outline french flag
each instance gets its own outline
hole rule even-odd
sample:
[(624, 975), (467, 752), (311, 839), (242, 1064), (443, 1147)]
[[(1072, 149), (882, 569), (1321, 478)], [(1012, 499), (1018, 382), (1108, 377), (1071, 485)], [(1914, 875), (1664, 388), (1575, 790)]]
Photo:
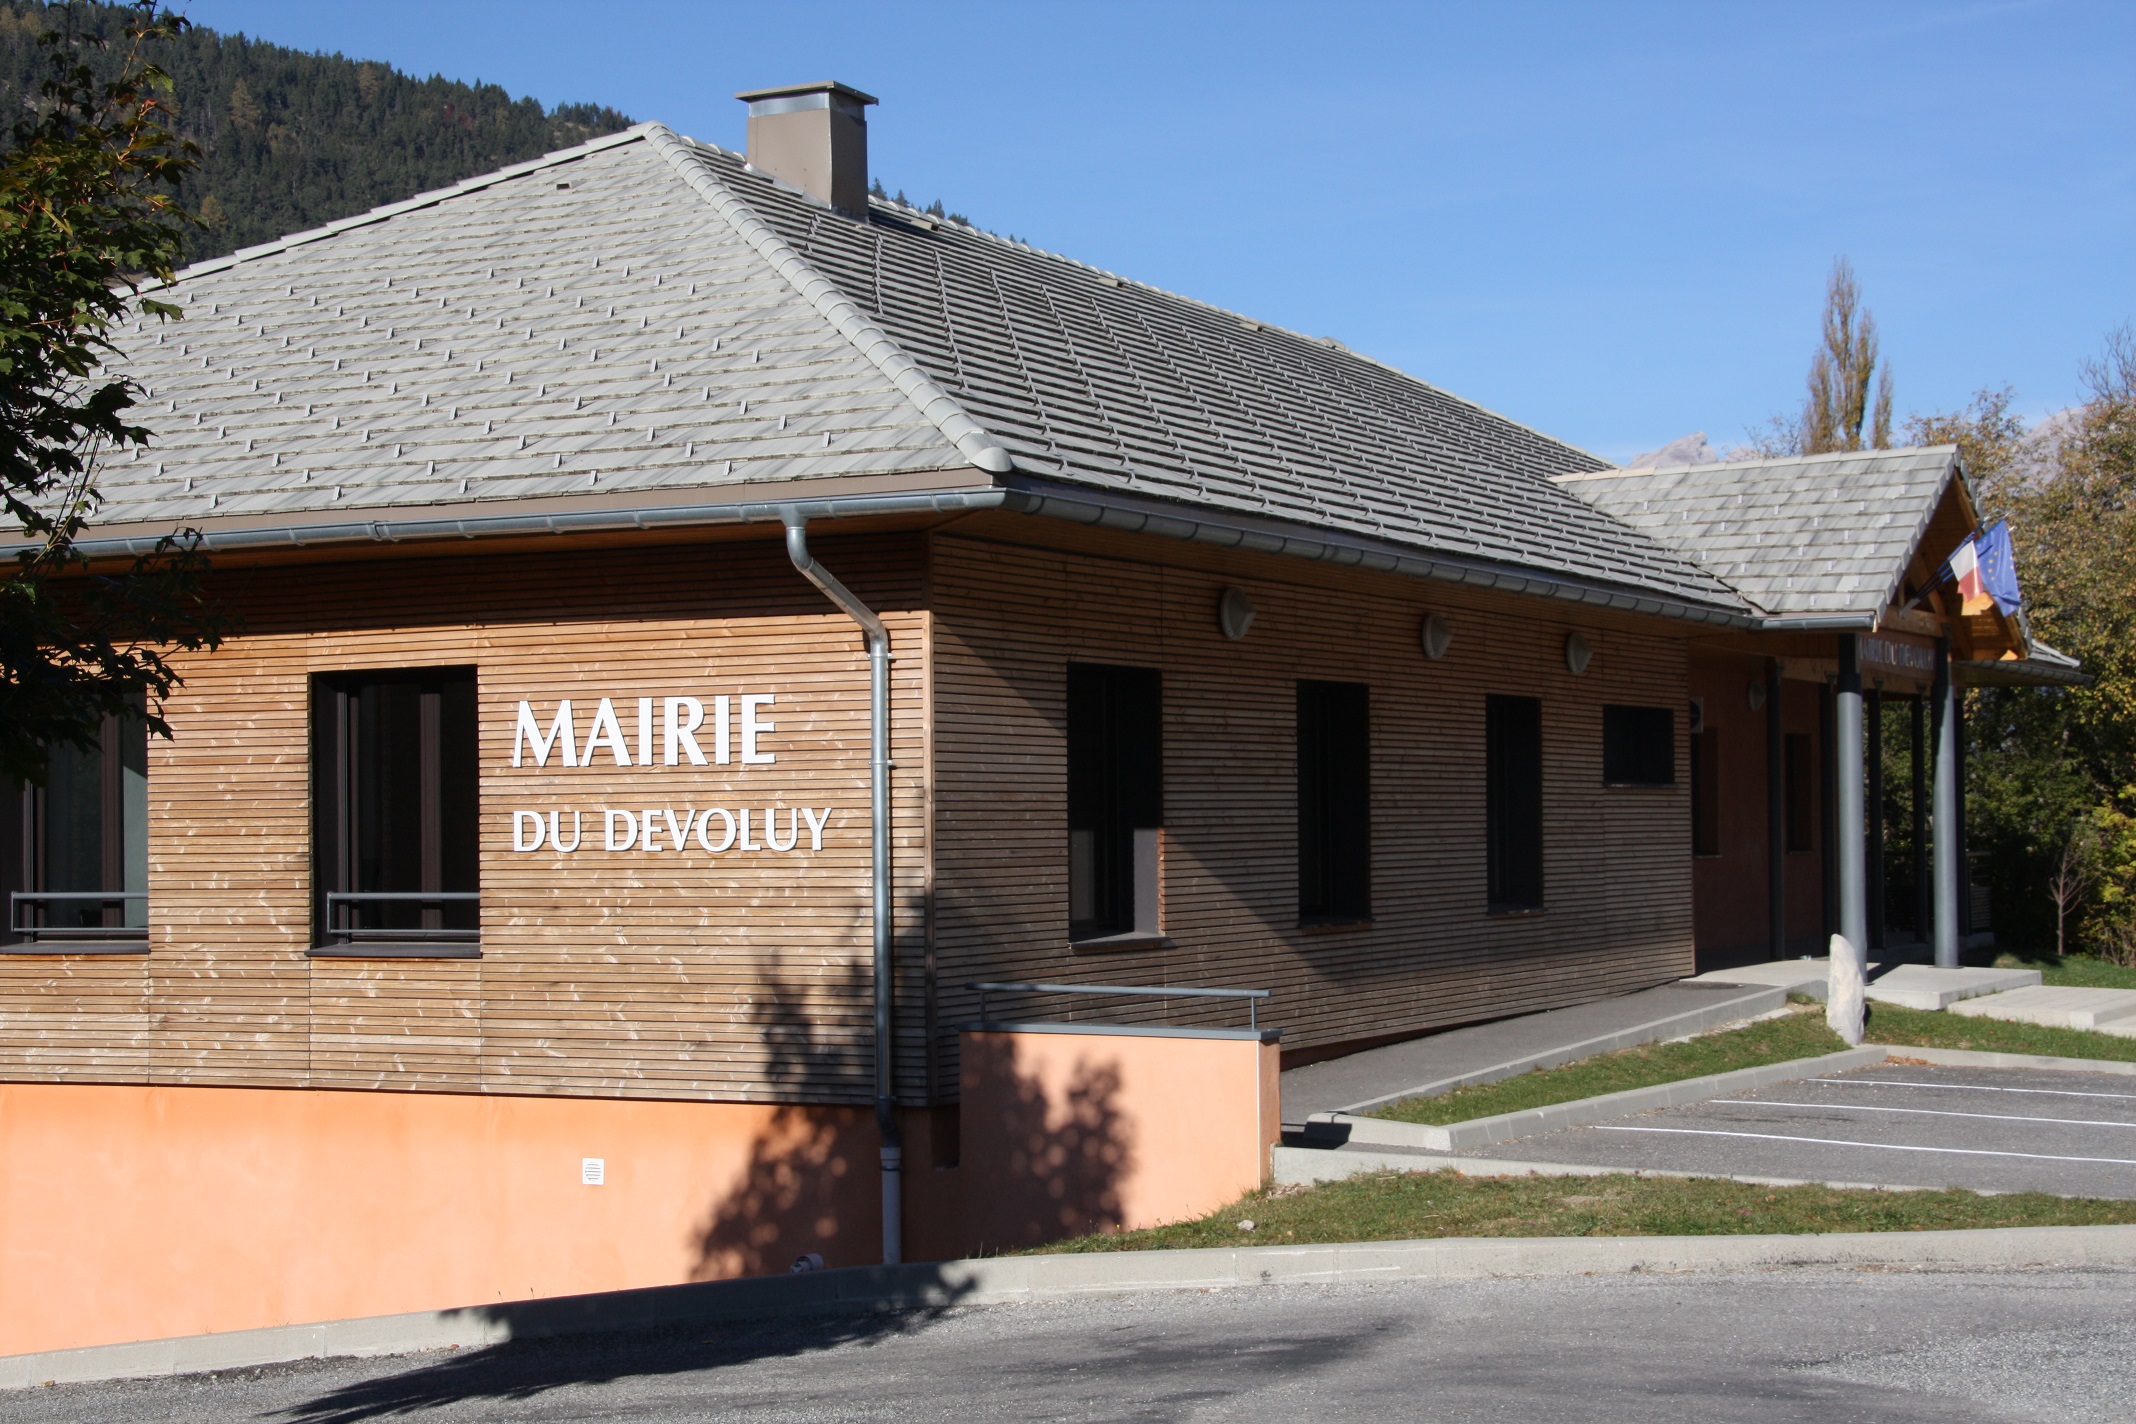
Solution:
[(1965, 539), (1946, 564), (1962, 598), (1962, 614), (1969, 616), (1995, 609), (2007, 616), (2014, 616), (2023, 604), (2015, 570), (2012, 544), (2007, 524), (2000, 520), (1978, 536)]
[(1975, 539), (1968, 537), (1953, 554), (1949, 564), (1961, 598), (1963, 615), (1970, 616), (1986, 612), (1995, 605), (1988, 592), (1981, 568)]

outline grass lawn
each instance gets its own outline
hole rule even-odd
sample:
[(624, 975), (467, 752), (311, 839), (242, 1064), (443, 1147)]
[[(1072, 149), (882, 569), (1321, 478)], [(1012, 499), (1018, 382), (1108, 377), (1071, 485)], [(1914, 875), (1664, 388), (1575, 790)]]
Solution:
[(1676, 1043), (1650, 1044), (1431, 1097), (1403, 1099), (1377, 1109), (1372, 1116), (1422, 1124), (1446, 1124), (1711, 1074), (1841, 1051), (1847, 1046), (1825, 1027), (1821, 1006)]
[(1919, 1046), (2062, 1057), (2136, 1061), (2136, 1040), (2105, 1034), (1908, 1009), (1870, 1003), (1864, 1042), (1894, 1046)]
[(2081, 1200), (2037, 1194), (1985, 1196), (1963, 1191), (1881, 1191), (1810, 1186), (1770, 1188), (1713, 1179), (1640, 1178), (1634, 1176), (1470, 1178), (1448, 1171), (1377, 1174), (1314, 1186), (1267, 1188), (1199, 1220), (1139, 1231), (1092, 1235), (1034, 1249), (1038, 1253), (1109, 1251), (1223, 1246), (1305, 1244), (1457, 1237), (1779, 1234), (2136, 1223), (2136, 1201)]
[(2123, 967), (2085, 955), (2047, 956), (2035, 958), (2005, 952), (1995, 959), (1996, 967), (2038, 969), (2042, 974), (2044, 984), (2058, 986), (2136, 989), (2136, 967)]

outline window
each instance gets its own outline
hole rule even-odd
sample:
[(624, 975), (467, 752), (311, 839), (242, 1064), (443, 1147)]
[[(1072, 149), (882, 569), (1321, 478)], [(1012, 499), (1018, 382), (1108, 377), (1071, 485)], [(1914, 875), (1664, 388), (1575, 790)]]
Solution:
[(61, 745), (51, 751), (46, 785), (15, 790), (0, 813), (0, 857), (4, 857), (9, 905), (6, 940), (9, 947), (39, 951), (145, 950), (147, 937), (147, 728), (138, 717), (106, 718), (96, 747), (86, 750)]
[(1810, 735), (1803, 733), (1787, 733), (1783, 745), (1785, 803), (1785, 843), (1787, 851), (1806, 853), (1815, 850), (1815, 781), (1817, 766)]
[(1352, 923), (1369, 919), (1371, 855), (1369, 777), (1370, 753), (1368, 688), (1364, 684), (1302, 681), (1297, 686), (1297, 756), (1299, 913), (1302, 924)]
[(1080, 941), (1132, 934), (1155, 935), (1161, 932), (1159, 908), (1159, 829), (1162, 824), (1162, 744), (1160, 676), (1154, 669), (1070, 664), (1067, 677), (1070, 938)]
[(1720, 805), (1718, 729), (1705, 728), (1690, 735), (1690, 755), (1693, 852), (1695, 856), (1717, 856), (1721, 854), (1719, 819)]
[(1675, 784), (1673, 713), (1668, 707), (1614, 706), (1603, 707), (1604, 782), (1614, 786), (1669, 786)]
[(1507, 913), (1543, 908), (1543, 827), (1541, 703), (1535, 698), (1492, 695), (1486, 698), (1486, 794), (1487, 890), (1490, 912)]
[(318, 678), (313, 701), (315, 852), (319, 920), (314, 953), (331, 955), (473, 957), (479, 955), (476, 691), (472, 668), (447, 668)]

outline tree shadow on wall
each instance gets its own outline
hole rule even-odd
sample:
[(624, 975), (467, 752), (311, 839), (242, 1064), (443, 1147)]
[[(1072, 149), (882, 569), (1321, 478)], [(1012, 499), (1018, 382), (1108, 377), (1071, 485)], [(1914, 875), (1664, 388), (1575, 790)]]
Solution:
[[(771, 1095), (842, 1096), (845, 1105), (780, 1105), (753, 1140), (739, 1185), (710, 1205), (695, 1235), (691, 1284), (481, 1306), (467, 1312), (522, 1338), (452, 1356), (389, 1376), (345, 1385), (291, 1410), (284, 1417), (307, 1424), (346, 1424), (413, 1413), (471, 1399), (528, 1400), (566, 1387), (608, 1384), (623, 1378), (682, 1374), (898, 1337), (931, 1324), (968, 1291), (929, 1265), (902, 1268), (893, 1280), (863, 1283), (853, 1303), (811, 1306), (801, 1295), (836, 1278), (811, 1272), (805, 1279), (734, 1281), (730, 1277), (786, 1276), (797, 1257), (815, 1252), (829, 1269), (878, 1261), (880, 1216), (873, 1108), (850, 1105), (873, 1092), (873, 1056), (869, 1039), (870, 985), (865, 965), (813, 978), (773, 977), (748, 1013), (767, 1054), (761, 1073)], [(866, 1298), (877, 1285), (912, 1308), (874, 1308)]]
[(1048, 1049), (1092, 1041), (1079, 1035), (981, 1035), (967, 1038), (963, 1045), (962, 1143), (966, 1217), (972, 1237), (965, 1249), (977, 1255), (1020, 1249), (1078, 1235), (1118, 1230), (1124, 1218), (1122, 1184), (1135, 1165), (1135, 1153), (1120, 1102), (1124, 1082), (1118, 1065), (1080, 1056), (1049, 1069), (1018, 1062), (1034, 1043)]
[[(750, 1012), (767, 1050), (766, 1080), (776, 1092), (836, 1087), (848, 1106), (779, 1106), (753, 1140), (739, 1186), (710, 1205), (696, 1234), (692, 1284), (477, 1307), (471, 1312), (519, 1337), (505, 1344), (458, 1353), (391, 1375), (343, 1385), (284, 1414), (298, 1424), (346, 1424), (416, 1413), (471, 1399), (529, 1400), (563, 1388), (712, 1370), (857, 1344), (887, 1343), (928, 1326), (970, 1293), (967, 1281), (934, 1265), (910, 1265), (878, 1280), (812, 1273), (793, 1280), (730, 1280), (735, 1276), (784, 1276), (798, 1256), (820, 1253), (827, 1269), (876, 1261), (881, 1217), (873, 1108), (849, 1105), (873, 1090), (873, 1051), (864, 1027), (870, 999), (866, 968), (854, 965), (832, 977), (773, 979)], [(1119, 1065), (1065, 1048), (1072, 1036), (1030, 1035), (1022, 1046), (1051, 1056), (1024, 1061), (1016, 1039), (989, 1035), (967, 1040), (960, 1182), (939, 1178), (924, 1152), (907, 1151), (908, 1252), (918, 1254), (916, 1212), (925, 1191), (937, 1214), (935, 1231), (952, 1253), (989, 1254), (1119, 1226), (1123, 1212), (1121, 1183), (1136, 1161), (1120, 1102), (1123, 1082)], [(811, 1306), (796, 1293), (851, 1282), (843, 1304)], [(958, 1185), (963, 1198), (944, 1211), (943, 1196)]]
[[(786, 1103), (779, 1106), (752, 1141), (740, 1187), (713, 1203), (697, 1233), (691, 1279), (702, 1281), (785, 1271), (812, 1252), (831, 1268), (879, 1261), (881, 1221), (878, 1132), (872, 1107)], [(804, 982), (774, 975), (751, 1010), (752, 1027), (766, 1046), (765, 1079), (773, 1095), (811, 1094), (873, 1101), (872, 988), (866, 967), (848, 964), (831, 980)]]

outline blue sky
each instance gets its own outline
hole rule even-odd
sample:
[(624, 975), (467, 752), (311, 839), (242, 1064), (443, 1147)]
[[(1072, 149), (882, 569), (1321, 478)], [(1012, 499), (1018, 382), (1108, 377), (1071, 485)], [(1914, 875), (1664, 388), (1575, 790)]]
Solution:
[(2014, 385), (2021, 410), (2037, 416), (2080, 395), (2079, 364), (2136, 311), (2136, 5), (2066, 0), (1966, 4), (1327, 4), (753, 3), (191, 0), (191, 17), (221, 30), (504, 86), (549, 102), (594, 100), (737, 149), (744, 133), (736, 89), (834, 77), (882, 97), (871, 117), (871, 165), (886, 184), (1054, 250), (1356, 348), (1476, 401), (1616, 459), (1701, 428), (1723, 447), (1798, 400), (1832, 258), (1851, 258), (1882, 331), (1902, 411), (1954, 406), (1981, 385)]

